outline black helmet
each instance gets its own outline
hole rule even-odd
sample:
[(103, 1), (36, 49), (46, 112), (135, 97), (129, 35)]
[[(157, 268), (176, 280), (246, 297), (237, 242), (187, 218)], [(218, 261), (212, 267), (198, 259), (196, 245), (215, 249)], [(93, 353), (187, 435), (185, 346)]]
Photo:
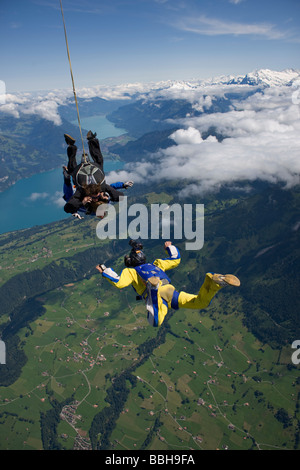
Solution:
[(125, 255), (124, 260), (125, 266), (128, 267), (135, 267), (146, 263), (146, 258), (145, 254), (141, 251), (136, 251), (132, 250), (129, 255)]
[(129, 255), (125, 255), (124, 260), (125, 266), (128, 267), (135, 267), (146, 263), (146, 257), (142, 250), (143, 246), (140, 242), (134, 240), (130, 240), (128, 245), (132, 246), (132, 249)]

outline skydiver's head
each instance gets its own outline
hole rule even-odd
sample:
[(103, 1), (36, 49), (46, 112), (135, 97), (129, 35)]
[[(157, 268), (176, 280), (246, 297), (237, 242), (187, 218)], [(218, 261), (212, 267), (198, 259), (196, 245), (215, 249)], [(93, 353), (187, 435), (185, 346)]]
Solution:
[(109, 195), (106, 192), (102, 191), (96, 194), (90, 196), (94, 202), (107, 203), (108, 203), (109, 199)]
[(110, 200), (108, 195), (103, 189), (101, 184), (91, 184), (89, 185), (85, 185), (83, 188), (86, 196), (91, 197), (92, 201), (95, 202), (106, 203)]
[[(109, 202), (109, 196), (106, 192), (102, 190), (101, 184), (89, 184), (91, 185), (86, 185), (83, 187), (84, 191), (86, 197), (90, 198), (89, 202), (86, 206), (86, 213), (89, 214), (97, 214), (99, 206), (100, 206)], [(99, 215), (100, 213), (102, 214), (98, 217), (102, 219), (104, 217), (105, 211), (103, 211), (103, 215), (100, 210)]]
[(131, 239), (129, 243), (132, 247), (131, 251), (129, 255), (125, 255), (124, 260), (125, 266), (128, 267), (134, 267), (139, 266), (146, 263), (146, 257), (142, 250), (143, 246), (141, 243)]
[(85, 195), (90, 197), (97, 194), (103, 189), (101, 189), (101, 185), (100, 183), (97, 183), (93, 184), (88, 184), (82, 185), (82, 187), (84, 191)]

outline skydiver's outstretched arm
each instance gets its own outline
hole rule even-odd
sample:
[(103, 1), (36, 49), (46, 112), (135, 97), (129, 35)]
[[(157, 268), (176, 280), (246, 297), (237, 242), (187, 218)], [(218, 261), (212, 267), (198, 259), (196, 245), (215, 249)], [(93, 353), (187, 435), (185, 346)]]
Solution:
[(164, 245), (165, 250), (168, 255), (168, 257), (163, 259), (156, 259), (153, 264), (158, 267), (162, 269), (164, 271), (175, 268), (176, 267), (180, 264), (181, 258), (179, 250), (173, 245), (171, 241), (167, 241)]
[(96, 268), (102, 275), (106, 279), (117, 288), (121, 289), (128, 286), (132, 284), (137, 292), (140, 294), (145, 288), (145, 284), (140, 284), (136, 270), (131, 268), (124, 268), (119, 276), (112, 268), (109, 268), (101, 264), (96, 266)]
[(127, 181), (129, 182), (120, 182), (110, 183), (110, 186), (115, 189), (127, 189), (133, 186), (134, 183), (131, 181)]
[(119, 201), (121, 196), (124, 196), (124, 193), (120, 191), (119, 191), (112, 186), (107, 184), (103, 185), (105, 186), (102, 186), (103, 191), (104, 191), (108, 193), (112, 202), (117, 202)]

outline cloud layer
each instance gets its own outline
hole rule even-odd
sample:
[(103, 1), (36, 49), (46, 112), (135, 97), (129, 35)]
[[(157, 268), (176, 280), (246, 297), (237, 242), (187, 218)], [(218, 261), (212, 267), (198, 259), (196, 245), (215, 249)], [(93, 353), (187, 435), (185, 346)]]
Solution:
[[(162, 149), (148, 157), (138, 165), (128, 163), (121, 172), (113, 172), (108, 175), (108, 181), (132, 180), (138, 183), (148, 182), (155, 185), (163, 181), (173, 180), (184, 181), (184, 188), (180, 192), (183, 196), (187, 194), (203, 194), (204, 192), (217, 190), (225, 184), (234, 184), (238, 181), (253, 181), (257, 179), (272, 182), (281, 182), (288, 187), (299, 184), (300, 164), (299, 154), (300, 142), (300, 106), (299, 91), (300, 87), (299, 72), (290, 70), (281, 72), (263, 71), (247, 75), (253, 85), (244, 84), (243, 77), (220, 77), (199, 82), (165, 82), (145, 84), (136, 83), (108, 87), (102, 86), (78, 90), (78, 96), (87, 99), (98, 96), (107, 99), (119, 99), (130, 100), (133, 96), (148, 101), (154, 100), (158, 107), (160, 100), (182, 99), (190, 102), (194, 109), (203, 113), (197, 117), (189, 116), (172, 122), (181, 128), (171, 136), (175, 144), (166, 149)], [(41, 94), (8, 94), (4, 104), (0, 105), (0, 111), (13, 114), (16, 118), (22, 114), (35, 114), (58, 125), (62, 122), (58, 112), (59, 105), (65, 104), (72, 96), (72, 91), (55, 90)], [(226, 93), (237, 94), (237, 99), (232, 102), (227, 112), (209, 113), (215, 100), (222, 98), (226, 100)], [(226, 138), (220, 142), (212, 136), (204, 140), (203, 135), (212, 127)], [(253, 95), (246, 98), (251, 90)], [(258, 84), (254, 87), (253, 80)]]
[[(52, 122), (56, 125), (61, 125), (62, 121), (58, 110), (59, 106), (68, 104), (73, 98), (73, 91), (69, 89), (67, 90), (59, 90), (47, 91), (39, 93), (24, 93), (4, 94), (0, 86), (0, 112), (10, 114), (17, 118), (24, 114), (36, 115)], [(76, 90), (77, 98), (88, 99), (96, 97), (100, 97), (107, 100), (130, 100), (132, 96), (150, 91), (152, 89), (161, 85), (157, 84), (144, 84), (137, 83), (133, 84), (117, 85), (113, 87), (104, 86), (97, 86), (89, 88), (83, 88)]]
[[(155, 184), (165, 180), (183, 180), (186, 186), (179, 192), (183, 196), (218, 190), (225, 184), (233, 185), (237, 181), (253, 181), (258, 179), (274, 183), (281, 182), (288, 188), (300, 183), (300, 161), (299, 157), (300, 141), (300, 107), (292, 98), (294, 88), (285, 86), (265, 89), (264, 93), (258, 92), (243, 101), (236, 101), (231, 110), (225, 113), (204, 114), (199, 117), (187, 117), (176, 122), (182, 127), (171, 135), (174, 145), (166, 149), (162, 149), (143, 162), (138, 167), (134, 164), (128, 164), (118, 177), (128, 179), (141, 183), (145, 180)], [(203, 141), (202, 135), (212, 126), (225, 137), (220, 143), (213, 135)], [(109, 174), (110, 181), (115, 178), (116, 174)], [(195, 102), (195, 108), (200, 104)]]

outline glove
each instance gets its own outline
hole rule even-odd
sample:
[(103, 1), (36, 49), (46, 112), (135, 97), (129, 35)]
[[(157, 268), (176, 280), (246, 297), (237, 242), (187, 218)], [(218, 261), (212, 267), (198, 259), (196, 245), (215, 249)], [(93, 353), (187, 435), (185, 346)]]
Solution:
[(98, 264), (96, 267), (97, 270), (102, 274), (106, 268), (107, 267), (103, 264)]
[(125, 190), (126, 189), (133, 186), (134, 183), (131, 181), (127, 181), (129, 182), (125, 182), (123, 186), (124, 186)]
[(82, 219), (83, 219), (85, 218), (81, 216), (77, 213), (73, 213), (75, 214), (72, 214), (72, 216), (81, 220)]

